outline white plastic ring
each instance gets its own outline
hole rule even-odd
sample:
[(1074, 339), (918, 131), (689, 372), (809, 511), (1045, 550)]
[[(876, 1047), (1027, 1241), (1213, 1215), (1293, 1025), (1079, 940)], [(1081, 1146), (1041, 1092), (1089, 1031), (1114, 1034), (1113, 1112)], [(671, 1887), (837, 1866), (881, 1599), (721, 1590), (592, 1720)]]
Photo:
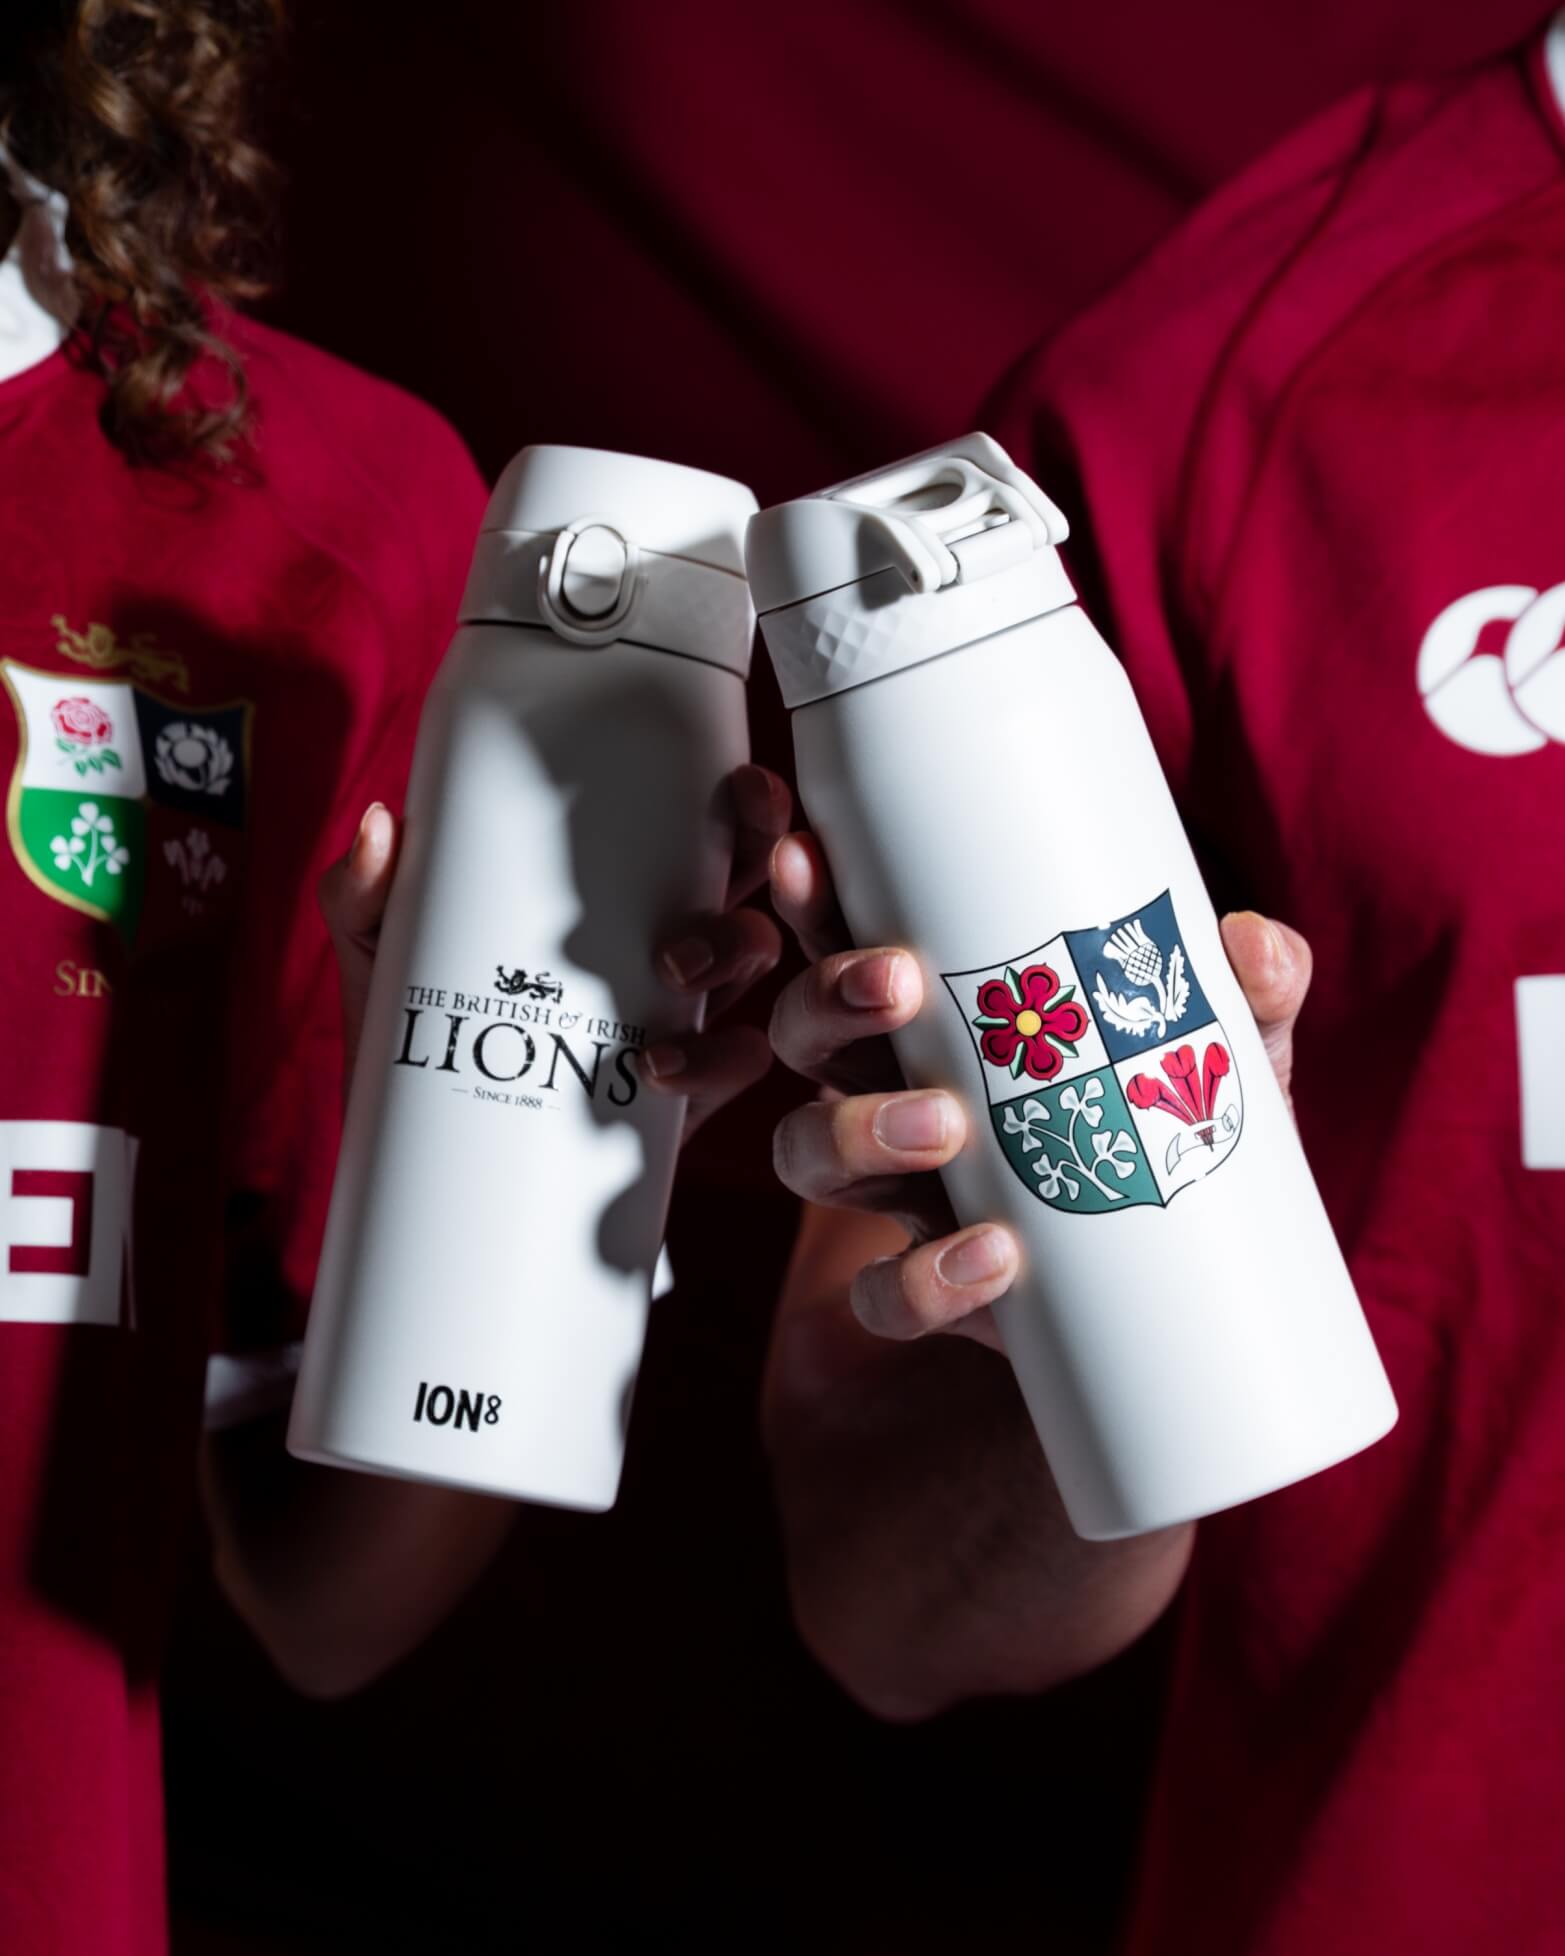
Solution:
[[(614, 524), (599, 516), (582, 516), (560, 530), (550, 541), (538, 567), (538, 606), (544, 620), (553, 632), (570, 642), (587, 646), (605, 645), (622, 636), (643, 587), (639, 550)], [(575, 610), (565, 593), (563, 583), (572, 543), (583, 531), (603, 529), (618, 540), (625, 552), (620, 591), (610, 611), (588, 618)]]

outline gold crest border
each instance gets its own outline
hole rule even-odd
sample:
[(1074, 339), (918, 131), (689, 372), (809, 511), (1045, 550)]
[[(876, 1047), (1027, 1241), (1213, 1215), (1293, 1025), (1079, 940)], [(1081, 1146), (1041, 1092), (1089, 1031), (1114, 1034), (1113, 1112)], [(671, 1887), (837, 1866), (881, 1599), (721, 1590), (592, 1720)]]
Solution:
[[(24, 791), (22, 781), (29, 750), (29, 724), (21, 696), (10, 680), (12, 670), (37, 678), (80, 680), (84, 675), (33, 666), (19, 659), (0, 659), (0, 682), (14, 709), (19, 730), (18, 751), (6, 797), (6, 828), (13, 855), (26, 877), (50, 899), (104, 924), (116, 925), (114, 913), (73, 894), (44, 876), (25, 849), (20, 830), (20, 800)], [(130, 679), (97, 675), (103, 683), (125, 686), (133, 692), (140, 692), (164, 708), (197, 716), (240, 709), (243, 713), (242, 750), (247, 801), (253, 780), (252, 749), (255, 702), (242, 697), (207, 705), (195, 705), (188, 699), (175, 699)], [(106, 799), (137, 799), (144, 808), (154, 805), (154, 797), (145, 792), (139, 797), (105, 795)]]

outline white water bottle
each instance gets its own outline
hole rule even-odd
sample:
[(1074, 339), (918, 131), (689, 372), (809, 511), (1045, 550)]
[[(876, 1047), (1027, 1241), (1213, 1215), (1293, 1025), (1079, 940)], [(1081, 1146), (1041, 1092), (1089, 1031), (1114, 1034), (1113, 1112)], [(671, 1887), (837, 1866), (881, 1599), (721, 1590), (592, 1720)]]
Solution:
[(598, 1511), (613, 1505), (682, 1120), (683, 1101), (643, 1089), (637, 1062), (644, 1045), (699, 1024), (700, 1005), (669, 992), (654, 972), (654, 944), (684, 913), (722, 907), (733, 842), (726, 777), (748, 758), (745, 689), (754, 617), (742, 566), (742, 533), (756, 500), (738, 482), (657, 461), (553, 445), (526, 449), (506, 470), (487, 509), (453, 645), (424, 705), (408, 794), (401, 855), (381, 935), (288, 1440), (301, 1457)]
[(1094, 1540), (1135, 1534), (1221, 1510), (1324, 1469), (1384, 1435), (1397, 1416), (1388, 1383), (1259, 1035), (1221, 944), (1215, 916), (1124, 671), (1079, 607), (1057, 551), (1065, 520), (989, 437), (975, 436), (756, 517), (746, 539), (751, 587), (793, 725), (800, 792), (857, 943), (907, 945), (922, 962), (926, 1003), (894, 1043), (908, 1083), (954, 1090), (969, 1112), (968, 1140), (943, 1177), (959, 1221), (1004, 1220), (1023, 1243), (1023, 1270), (995, 1316), (1074, 1528)]

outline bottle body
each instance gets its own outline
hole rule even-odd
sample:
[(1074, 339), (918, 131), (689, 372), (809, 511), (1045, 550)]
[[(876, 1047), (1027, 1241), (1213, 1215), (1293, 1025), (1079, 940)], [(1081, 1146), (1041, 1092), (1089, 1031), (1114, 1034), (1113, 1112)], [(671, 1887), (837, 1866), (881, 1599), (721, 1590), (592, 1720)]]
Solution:
[(683, 1114), (682, 1101), (644, 1089), (637, 1065), (644, 1045), (698, 1024), (699, 1007), (664, 988), (653, 969), (653, 944), (682, 913), (722, 906), (732, 847), (725, 777), (748, 757), (743, 680), (734, 670), (631, 643), (569, 646), (538, 626), (480, 622), (462, 627), (424, 707), (408, 794), (403, 849), (379, 947), (288, 1443), (298, 1455), (587, 1509), (612, 1506)]
[(925, 1007), (894, 1042), (908, 1083), (951, 1088), (969, 1113), (968, 1141), (943, 1176), (959, 1221), (1005, 1220), (1023, 1243), (1023, 1271), (995, 1316), (1075, 1528), (1103, 1540), (1195, 1519), (1305, 1477), (1367, 1446), (1395, 1422), (1391, 1392), (1262, 1042), (1223, 951), (1214, 913), (1123, 669), (1075, 604), (798, 707), (793, 726), (801, 797), (828, 859), (854, 940), (908, 945), (923, 964)]

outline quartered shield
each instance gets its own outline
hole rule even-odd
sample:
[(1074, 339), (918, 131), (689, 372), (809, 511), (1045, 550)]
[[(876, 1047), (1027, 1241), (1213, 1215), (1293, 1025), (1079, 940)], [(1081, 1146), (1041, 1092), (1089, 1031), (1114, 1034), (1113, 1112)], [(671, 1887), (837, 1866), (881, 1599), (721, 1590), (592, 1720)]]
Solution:
[(1019, 1181), (1051, 1208), (1074, 1214), (1095, 1214), (1168, 1201), (1222, 1164), (1238, 1142), (1243, 1122), (1242, 1088), (1230, 1046), (1188, 958), (1170, 896), (1167, 892), (1104, 927), (1065, 931), (998, 965), (942, 975), (969, 1029), (997, 1139)]
[(216, 908), (237, 858), (245, 822), (251, 706), (243, 701), (205, 709), (170, 700), (126, 679), (45, 671), (0, 660), (0, 681), (19, 718), (18, 758), (7, 798), (7, 828), (16, 858), (33, 882), (55, 900), (118, 927), (128, 941), (134, 940), (150, 884), (173, 914), (197, 918)]

